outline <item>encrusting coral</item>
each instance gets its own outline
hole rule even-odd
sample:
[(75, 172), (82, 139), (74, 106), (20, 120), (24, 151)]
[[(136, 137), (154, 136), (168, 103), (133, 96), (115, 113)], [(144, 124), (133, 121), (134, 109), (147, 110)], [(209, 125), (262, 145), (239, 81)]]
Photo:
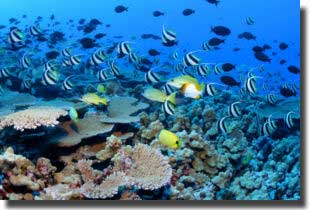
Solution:
[(0, 119), (0, 130), (4, 129), (2, 128), (13, 126), (15, 130), (23, 131), (26, 129), (35, 129), (41, 126), (54, 126), (58, 124), (60, 122), (56, 120), (60, 117), (67, 115), (67, 111), (64, 110), (59, 108), (49, 107), (45, 106), (41, 106), (39, 107), (33, 107), (4, 116), (3, 115)]

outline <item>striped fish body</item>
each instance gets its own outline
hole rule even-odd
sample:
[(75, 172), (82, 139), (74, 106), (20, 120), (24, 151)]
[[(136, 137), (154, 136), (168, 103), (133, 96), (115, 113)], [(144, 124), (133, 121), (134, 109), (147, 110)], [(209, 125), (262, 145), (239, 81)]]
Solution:
[(145, 81), (150, 84), (154, 84), (159, 82), (160, 80), (160, 79), (157, 74), (156, 74), (150, 70), (145, 74)]
[(201, 64), (197, 66), (197, 71), (199, 76), (204, 77), (208, 76), (210, 73), (210, 71), (207, 65)]
[(268, 94), (266, 97), (266, 102), (272, 105), (276, 105), (277, 101), (277, 98), (275, 94)]
[(199, 65), (200, 61), (200, 59), (194, 55), (192, 54), (194, 53), (190, 52), (186, 54), (183, 59), (183, 65), (186, 67), (195, 66)]
[(54, 85), (56, 84), (58, 80), (58, 76), (56, 72), (54, 71), (48, 70), (44, 72), (42, 78), (42, 84), (45, 85)]
[(168, 115), (174, 115), (175, 111), (175, 105), (171, 102), (169, 100), (165, 100), (165, 101), (162, 105), (162, 109), (165, 114)]
[(19, 29), (15, 28), (17, 29), (13, 29), (9, 34), (8, 37), (8, 41), (10, 44), (14, 44), (23, 42), (24, 37), (22, 33)]
[(220, 119), (217, 124), (218, 131), (224, 134), (226, 134), (228, 131), (227, 127), (225, 123), (225, 120), (229, 117), (224, 117)]
[(254, 24), (254, 20), (250, 17), (246, 18), (246, 23), (249, 25), (253, 25)]
[(209, 45), (208, 42), (204, 42), (202, 45), (202, 49), (205, 51), (209, 51), (213, 49), (214, 49), (214, 47)]
[(173, 46), (172, 45), (176, 44), (176, 33), (175, 33), (170, 30), (166, 30), (164, 26), (163, 25), (162, 36), (162, 41), (164, 45), (169, 45)]
[(97, 78), (101, 81), (106, 81), (108, 79), (108, 75), (107, 74), (106, 69), (104, 69), (100, 70), (97, 74)]
[(121, 58), (125, 56), (125, 55), (129, 55), (131, 51), (131, 49), (128, 42), (120, 42), (117, 46), (117, 50), (118, 58)]
[(116, 77), (120, 75), (120, 71), (118, 66), (113, 62), (110, 64), (110, 67), (112, 75), (116, 76)]
[(236, 118), (241, 116), (242, 114), (240, 110), (237, 105), (237, 104), (241, 102), (234, 102), (236, 103), (232, 103), (228, 108), (228, 115), (231, 116), (236, 117)]
[(71, 55), (71, 51), (70, 53), (71, 49), (70, 48), (66, 48), (61, 51), (61, 55), (64, 57), (70, 57)]
[(28, 58), (25, 54), (20, 60), (20, 67), (23, 69), (28, 69), (30, 66), (30, 61), (29, 56)]
[(92, 55), (90, 59), (90, 64), (93, 65), (97, 66), (104, 62), (106, 57), (105, 53), (101, 50), (96, 50), (98, 51), (95, 51)]
[(290, 129), (294, 127), (294, 122), (293, 121), (292, 114), (294, 114), (294, 112), (290, 111), (292, 112), (288, 112), (286, 115), (284, 120), (287, 127)]
[(8, 69), (6, 68), (2, 68), (0, 71), (0, 78), (6, 78), (10, 77), (10, 73)]
[(246, 81), (245, 87), (246, 91), (250, 93), (251, 94), (255, 94), (257, 91), (256, 85), (256, 81), (255, 81), (254, 77), (249, 77)]
[(24, 88), (27, 89), (31, 89), (32, 83), (30, 79), (23, 80), (23, 84), (22, 82)]
[(270, 124), (271, 123), (267, 121), (263, 124), (261, 132), (263, 136), (271, 136), (275, 130), (275, 128)]
[(174, 91), (173, 87), (168, 84), (165, 84), (164, 88), (163, 86), (163, 89), (167, 96), (168, 95), (169, 95), (173, 93)]
[(223, 71), (221, 67), (221, 64), (216, 64), (218, 65), (215, 65), (214, 69), (214, 73), (217, 75), (221, 74)]
[(208, 95), (209, 96), (214, 96), (217, 92), (215, 88), (212, 84), (207, 84), (205, 88), (205, 89), (204, 93)]
[(41, 30), (37, 27), (35, 26), (31, 26), (29, 30), (31, 35), (34, 36), (38, 36), (42, 34)]
[(63, 82), (62, 85), (62, 89), (66, 91), (69, 90), (73, 89), (74, 85), (71, 83), (70, 79), (74, 77), (72, 76), (67, 77)]

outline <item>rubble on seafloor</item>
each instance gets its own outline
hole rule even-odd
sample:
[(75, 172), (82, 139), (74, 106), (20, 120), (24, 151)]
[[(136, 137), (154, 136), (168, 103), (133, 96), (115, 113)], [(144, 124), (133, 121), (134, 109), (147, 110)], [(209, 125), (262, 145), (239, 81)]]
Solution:
[[(281, 136), (263, 137), (258, 134), (258, 127), (253, 106), (244, 106), (241, 118), (232, 118), (227, 121), (228, 133), (223, 135), (217, 128), (217, 121), (225, 115), (223, 107), (235, 99), (225, 93), (225, 97), (217, 96), (212, 99), (191, 101), (177, 107), (175, 116), (166, 116), (155, 107), (151, 107), (131, 97), (120, 97), (112, 100), (113, 107), (108, 107), (107, 114), (85, 112), (77, 122), (72, 122), (67, 116), (67, 108), (54, 105), (50, 101), (47, 107), (27, 102), (24, 109), (13, 107), (11, 112), (0, 116), (1, 139), (3, 151), (0, 157), (1, 184), (0, 195), (1, 199), (20, 200), (57, 200), (80, 199), (110, 199), (133, 200), (159, 199), (198, 200), (219, 200), (223, 199), (256, 200), (300, 199), (300, 146), (299, 129), (297, 128), (289, 134), (285, 133)], [(175, 150), (165, 147), (158, 142), (158, 133), (164, 128), (174, 132), (183, 143), (181, 148)], [(38, 159), (31, 155), (31, 150), (40, 146), (44, 144), (44, 150), (37, 151)], [(25, 140), (17, 145), (18, 139), (27, 136), (36, 137), (36, 142)], [(264, 106), (260, 117), (267, 117), (269, 111)], [(21, 144), (29, 145), (29, 151), (19, 148)], [(289, 104), (283, 107), (283, 114), (287, 111)], [(43, 112), (35, 111), (44, 108)], [(33, 131), (26, 135), (29, 129)]]

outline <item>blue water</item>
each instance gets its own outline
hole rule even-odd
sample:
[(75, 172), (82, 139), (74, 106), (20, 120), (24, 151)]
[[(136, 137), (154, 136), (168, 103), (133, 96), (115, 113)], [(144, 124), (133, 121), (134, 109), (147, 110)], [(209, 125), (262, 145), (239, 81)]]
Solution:
[[(53, 49), (48, 48), (47, 42), (36, 42), (35, 38), (29, 37), (34, 43), (30, 48), (26, 47), (14, 52), (8, 51), (8, 55), (16, 55), (19, 59), (24, 53), (31, 52), (34, 47), (41, 50), (31, 56), (37, 62), (36, 67), (41, 66), (46, 62), (45, 53), (51, 50), (59, 51), (67, 47), (73, 46), (74, 53), (83, 55), (82, 63), (86, 63), (94, 51), (99, 48), (105, 49), (115, 43), (128, 40), (133, 50), (138, 56), (155, 59), (147, 54), (150, 49), (155, 49), (160, 52), (159, 64), (153, 64), (152, 67), (160, 66), (167, 62), (173, 66), (181, 61), (186, 52), (200, 50), (203, 43), (214, 37), (225, 39), (225, 43), (219, 45), (220, 49), (195, 53), (205, 63), (233, 63), (237, 68), (224, 74), (232, 77), (243, 85), (249, 71), (261, 78), (257, 81), (259, 100), (263, 101), (264, 97), (271, 92), (278, 95), (281, 100), (299, 99), (300, 93), (300, 74), (289, 72), (288, 67), (292, 65), (300, 69), (300, 6), (298, 1), (288, 0), (221, 0), (217, 6), (211, 4), (204, 0), (86, 0), (26, 0), (0, 0), (0, 25), (6, 25), (5, 29), (0, 29), (0, 48), (7, 49), (7, 35), (14, 24), (9, 23), (9, 18), (16, 18), (20, 23), (16, 25), (24, 34), (29, 33), (28, 28), (35, 25), (38, 15), (44, 18), (38, 25), (44, 32), (43, 36), (48, 38), (51, 33), (59, 31), (64, 33), (66, 41), (53, 45)], [(295, 131), (288, 130), (280, 139), (258, 136), (245, 133), (250, 146), (243, 152), (266, 153), (268, 157), (250, 161), (251, 172), (262, 166), (256, 166), (270, 158), (275, 158), (279, 163), (282, 157), (278, 157), (281, 150), (288, 156), (289, 150), (284, 145), (280, 146), (282, 140), (290, 137), (295, 140), (298, 148), (299, 128), (294, 127)], [(39, 91), (43, 87), (38, 81), (41, 77), (37, 77), (36, 85), (29, 92), (19, 88), (19, 83), (10, 87), (3, 78), (0, 78), (0, 85), (7, 89), (32, 94), (39, 98), (62, 97), (66, 99), (73, 98), (80, 98), (84, 89), (73, 90), (71, 95), (55, 87), (52, 92)], [(142, 39), (141, 34), (154, 34), (161, 37), (163, 25), (176, 33), (178, 44), (172, 47), (165, 47), (160, 40)], [(115, 49), (111, 56), (121, 68), (121, 73), (129, 80), (137, 79), (132, 76), (133, 66), (125, 59), (117, 59)], [(87, 34), (77, 30), (78, 22), (82, 18), (86, 19), (86, 23), (95, 18), (102, 22), (95, 31)], [(262, 46), (266, 44), (270, 45), (272, 49), (264, 51), (270, 58), (272, 62), (263, 62), (255, 58), (252, 48), (256, 46)], [(95, 41), (99, 46), (89, 49), (83, 49), (79, 43), (80, 39), (86, 37), (92, 38), (99, 33), (106, 33), (105, 37)], [(301, 195), (292, 188), (285, 191), (269, 197), (269, 199), (299, 199)], [(285, 83), (296, 85), (297, 94), (292, 97), (281, 96), (280, 89)], [(229, 36), (218, 36), (211, 31), (212, 27), (222, 25), (232, 30)], [(165, 69), (157, 68), (154, 72), (166, 71), (166, 75), (161, 75), (164, 79), (163, 83), (172, 78), (180, 75), (180, 72), (174, 72), (172, 68)], [(220, 83), (220, 75), (216, 75), (212, 72), (208, 77), (203, 78), (196, 75), (199, 82), (207, 83), (212, 82)], [(199, 102), (187, 100), (181, 109), (191, 110), (201, 102), (205, 102), (212, 99), (202, 98)], [(61, 82), (56, 83), (59, 87), (65, 76), (72, 74), (84, 74), (76, 69), (65, 69), (61, 71)], [(256, 36), (255, 40), (239, 39), (238, 35), (244, 32), (249, 32)], [(215, 108), (218, 115), (216, 120), (221, 119), (222, 109), (226, 109), (230, 102)], [(225, 89), (238, 98), (240, 86)], [(161, 121), (165, 125), (173, 125), (176, 119), (170, 116)], [(122, 13), (115, 13), (114, 8), (118, 5), (123, 5), (129, 9)], [(195, 13), (187, 17), (181, 13), (185, 9), (193, 9)], [(61, 24), (51, 27), (50, 15), (55, 15), (55, 20)], [(172, 53), (177, 51), (179, 55), (179, 61), (173, 61), (171, 57)], [(280, 50), (278, 45), (284, 41), (289, 47), (285, 50)], [(3, 63), (7, 62), (9, 58), (0, 58), (0, 69), (6, 67)], [(252, 17), (255, 22), (252, 26), (245, 23), (247, 17)], [(191, 119), (195, 117), (198, 125), (203, 127), (197, 116), (189, 116), (189, 111), (185, 117)], [(164, 12), (163, 16), (155, 17), (151, 14), (157, 10)], [(146, 101), (141, 95), (142, 90), (131, 95)], [(155, 106), (151, 103), (151, 116), (161, 105)], [(221, 199), (220, 193), (225, 194), (226, 190), (222, 189), (213, 199)], [(245, 99), (251, 104), (256, 102), (252, 95)], [(240, 166), (238, 160), (232, 163), (238, 165), (236, 171), (245, 166)], [(287, 179), (281, 181), (281, 186), (287, 187)], [(84, 81), (75, 81), (81, 86), (86, 86)], [(95, 79), (95, 74), (89, 75), (85, 73), (86, 77)], [(271, 152), (275, 148), (279, 151), (276, 155)], [(281, 66), (280, 61), (284, 59), (286, 63)], [(107, 66), (103, 64), (94, 71)], [(141, 72), (141, 77), (143, 81), (145, 72)], [(277, 189), (268, 190), (269, 195)], [(143, 87), (149, 87), (149, 84), (143, 83)], [(283, 125), (283, 118), (277, 120)], [(262, 85), (267, 85), (267, 89), (263, 90)], [(12, 62), (12, 66), (17, 66), (17, 62)], [(216, 150), (223, 145), (215, 145)], [(116, 39), (115, 36), (124, 36), (120, 39)], [(234, 51), (233, 48), (240, 48), (240, 51)], [(291, 175), (291, 169), (288, 169), (287, 174)], [(297, 160), (299, 155), (296, 151), (292, 156), (296, 154)], [(260, 71), (259, 67), (263, 67), (264, 71)], [(205, 138), (205, 133), (199, 134)], [(4, 142), (0, 145), (8, 146)], [(109, 29), (105, 24), (110, 24)], [(107, 98), (112, 98), (111, 93)], [(5, 136), (1, 141), (5, 142)], [(68, 22), (73, 19), (73, 23)], [(244, 173), (239, 171), (239, 175)]]

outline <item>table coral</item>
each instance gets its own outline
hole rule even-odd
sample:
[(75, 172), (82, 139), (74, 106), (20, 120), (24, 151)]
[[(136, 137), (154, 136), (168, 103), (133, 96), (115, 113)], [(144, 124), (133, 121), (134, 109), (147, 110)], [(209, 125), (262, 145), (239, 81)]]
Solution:
[(54, 126), (58, 124), (60, 122), (56, 120), (60, 117), (67, 115), (67, 111), (58, 108), (41, 106), (42, 107), (33, 107), (4, 116), (3, 115), (0, 119), (0, 130), (4, 129), (2, 128), (13, 126), (15, 130), (23, 131), (26, 129), (35, 129), (41, 126)]

